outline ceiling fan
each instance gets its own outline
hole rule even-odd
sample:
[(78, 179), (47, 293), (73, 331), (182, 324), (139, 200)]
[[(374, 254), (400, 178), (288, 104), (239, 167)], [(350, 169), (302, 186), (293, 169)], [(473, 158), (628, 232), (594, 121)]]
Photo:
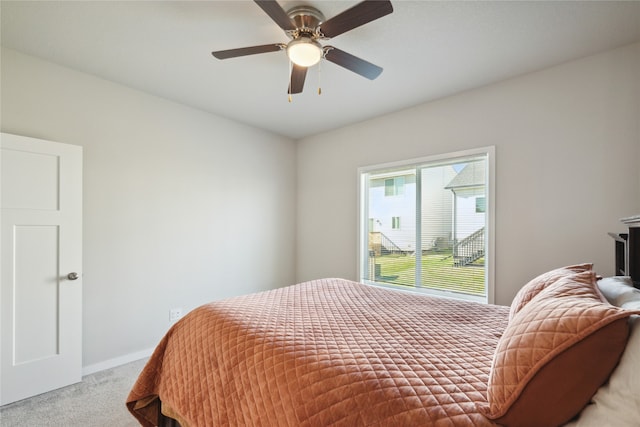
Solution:
[(327, 20), (319, 10), (310, 6), (296, 6), (286, 12), (276, 0), (254, 0), (257, 5), (280, 27), (291, 40), (288, 44), (279, 43), (216, 51), (212, 52), (213, 56), (220, 60), (230, 58), (285, 50), (292, 64), (288, 93), (292, 94), (301, 93), (303, 89), (308, 67), (315, 65), (323, 58), (340, 66), (371, 80), (377, 78), (382, 71), (380, 67), (332, 46), (322, 46), (318, 40), (327, 40), (382, 17), (393, 12), (393, 8), (389, 0), (365, 0)]

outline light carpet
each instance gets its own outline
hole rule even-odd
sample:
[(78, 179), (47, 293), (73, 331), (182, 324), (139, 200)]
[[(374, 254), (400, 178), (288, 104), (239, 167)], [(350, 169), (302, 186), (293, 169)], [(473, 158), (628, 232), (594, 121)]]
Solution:
[(54, 427), (66, 426), (101, 427), (134, 427), (140, 425), (126, 408), (125, 402), (131, 388), (147, 359), (143, 359), (117, 367), (98, 372), (84, 377), (80, 383), (0, 407), (0, 426), (5, 427)]

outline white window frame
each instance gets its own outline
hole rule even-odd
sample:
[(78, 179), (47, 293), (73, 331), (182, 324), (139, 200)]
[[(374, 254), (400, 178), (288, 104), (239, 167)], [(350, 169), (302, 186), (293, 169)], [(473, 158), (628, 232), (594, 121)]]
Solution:
[[(467, 298), (463, 295), (456, 295), (455, 299), (467, 299), (494, 304), (495, 298), (495, 204), (496, 200), (495, 181), (495, 146), (483, 147), (399, 161), (360, 167), (357, 172), (357, 188), (358, 194), (357, 243), (358, 281), (368, 284), (385, 287), (383, 284), (365, 279), (367, 270), (368, 248), (366, 236), (368, 235), (368, 217), (364, 218), (368, 204), (368, 184), (365, 178), (365, 174), (382, 169), (398, 168), (423, 163), (430, 163), (458, 161), (480, 155), (486, 155), (487, 160), (486, 177), (486, 209), (487, 219), (486, 223), (487, 231), (487, 251), (485, 255), (485, 272), (486, 298), (471, 297)], [(400, 291), (425, 293), (437, 296), (452, 298), (451, 293), (444, 292), (418, 287), (409, 288), (405, 290), (393, 287)]]

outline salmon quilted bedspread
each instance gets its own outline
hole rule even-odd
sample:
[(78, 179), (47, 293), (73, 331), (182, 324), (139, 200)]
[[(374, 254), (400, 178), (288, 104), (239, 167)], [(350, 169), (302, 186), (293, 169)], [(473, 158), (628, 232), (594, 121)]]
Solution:
[(192, 311), (172, 327), (161, 341), (131, 390), (126, 405), (143, 426), (156, 425), (159, 407), (184, 427), (213, 426), (485, 426), (495, 425), (477, 411), (476, 405), (486, 404), (488, 376), (497, 343), (507, 324), (510, 308), (437, 298), (373, 287), (341, 279), (324, 279), (207, 304)]

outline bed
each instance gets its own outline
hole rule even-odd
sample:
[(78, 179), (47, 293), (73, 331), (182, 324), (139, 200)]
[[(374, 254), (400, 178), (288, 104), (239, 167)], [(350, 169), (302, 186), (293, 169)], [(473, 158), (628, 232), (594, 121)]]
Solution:
[(127, 397), (127, 408), (143, 426), (167, 425), (187, 427), (204, 426), (419, 426), (559, 425), (570, 421), (577, 425), (587, 425), (579, 414), (585, 406), (595, 406), (594, 395), (621, 366), (635, 315), (640, 313), (640, 296), (637, 305), (611, 304), (630, 287), (625, 281), (610, 280), (613, 296), (604, 297), (590, 263), (547, 271), (524, 286), (509, 307), (459, 301), (385, 289), (341, 279), (323, 279), (211, 303), (198, 307), (174, 325), (161, 340)]

